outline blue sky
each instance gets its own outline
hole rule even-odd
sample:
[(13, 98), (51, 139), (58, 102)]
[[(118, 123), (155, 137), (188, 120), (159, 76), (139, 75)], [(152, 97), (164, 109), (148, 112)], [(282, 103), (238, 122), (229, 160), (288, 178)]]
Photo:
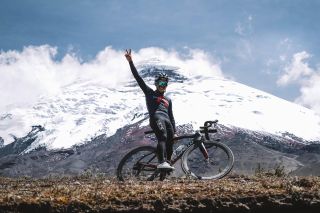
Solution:
[[(160, 47), (168, 50), (173, 49), (183, 52), (185, 47), (204, 50), (219, 62), (222, 70), (227, 75), (231, 76), (237, 81), (273, 94), (290, 101), (297, 101), (306, 106), (320, 105), (319, 100), (301, 101), (306, 99), (303, 91), (315, 91), (315, 81), (319, 75), (320, 39), (320, 0), (312, 0), (206, 0), (193, 1), (189, 0), (160, 0), (156, 1), (148, 0), (104, 0), (56, 0), (52, 1), (34, 0), (0, 0), (0, 48), (3, 53), (9, 50), (22, 50), (24, 46), (33, 45), (37, 46), (45, 44), (58, 47), (58, 59), (66, 54), (71, 48), (84, 60), (90, 60), (100, 51), (109, 45), (118, 50), (129, 48), (136, 50), (148, 47)], [(288, 80), (279, 81), (285, 74)]]

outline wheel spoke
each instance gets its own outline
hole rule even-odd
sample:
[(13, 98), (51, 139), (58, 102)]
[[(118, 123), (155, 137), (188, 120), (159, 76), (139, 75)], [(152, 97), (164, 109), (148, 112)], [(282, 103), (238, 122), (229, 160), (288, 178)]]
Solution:
[(125, 180), (123, 181), (132, 180), (146, 180), (151, 179), (156, 170), (157, 162), (157, 158), (154, 147), (147, 146), (145, 147), (140, 147), (128, 153), (122, 160), (119, 165), (117, 169), (117, 175), (119, 180)]
[(217, 179), (222, 177), (229, 173), (232, 168), (234, 159), (233, 160), (233, 155), (230, 149), (225, 145), (218, 142), (204, 142), (205, 146), (208, 153), (209, 158), (205, 159), (204, 155), (200, 151), (199, 147), (195, 146), (195, 145), (189, 148), (184, 155), (183, 164), (183, 168), (185, 172), (190, 174), (195, 177), (201, 179)]

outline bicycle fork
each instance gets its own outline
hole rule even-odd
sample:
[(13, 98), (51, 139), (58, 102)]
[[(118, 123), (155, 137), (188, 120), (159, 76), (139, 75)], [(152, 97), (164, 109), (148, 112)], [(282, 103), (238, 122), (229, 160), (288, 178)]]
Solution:
[(198, 132), (196, 133), (197, 135), (194, 140), (195, 140), (195, 142), (198, 146), (206, 161), (210, 160), (209, 159), (208, 153), (206, 148), (205, 147), (203, 142), (203, 138), (201, 134)]
[(203, 142), (201, 142), (199, 146), (199, 148), (203, 155), (206, 160), (208, 161), (209, 158), (207, 150), (205, 147)]

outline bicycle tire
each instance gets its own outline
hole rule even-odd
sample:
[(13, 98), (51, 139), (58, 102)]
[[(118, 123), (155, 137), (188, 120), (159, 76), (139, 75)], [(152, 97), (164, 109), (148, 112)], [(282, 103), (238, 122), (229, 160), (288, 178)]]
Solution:
[[(117, 172), (117, 176), (118, 180), (123, 181), (131, 181), (129, 180), (137, 181), (142, 180), (147, 180), (154, 174), (156, 170), (156, 166), (158, 163), (158, 161), (156, 153), (156, 148), (151, 146), (143, 146), (132, 150), (124, 156), (118, 165), (116, 172)], [(154, 166), (154, 169), (153, 167), (149, 166)]]
[(228, 174), (232, 169), (234, 162), (234, 156), (230, 148), (224, 144), (219, 142), (213, 141), (205, 141), (204, 144), (208, 152), (209, 158), (210, 159), (206, 160), (199, 148), (195, 143), (187, 149), (184, 153), (182, 157), (182, 169), (186, 174), (198, 179), (209, 180), (222, 178)]

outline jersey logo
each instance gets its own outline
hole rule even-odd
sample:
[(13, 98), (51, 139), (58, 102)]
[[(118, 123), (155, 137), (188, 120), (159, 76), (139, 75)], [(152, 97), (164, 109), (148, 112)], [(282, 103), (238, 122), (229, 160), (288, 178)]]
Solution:
[(164, 96), (160, 96), (158, 97), (154, 96), (156, 99), (156, 103), (158, 104), (163, 103), (166, 108), (168, 108), (169, 104), (168, 100), (165, 99)]

